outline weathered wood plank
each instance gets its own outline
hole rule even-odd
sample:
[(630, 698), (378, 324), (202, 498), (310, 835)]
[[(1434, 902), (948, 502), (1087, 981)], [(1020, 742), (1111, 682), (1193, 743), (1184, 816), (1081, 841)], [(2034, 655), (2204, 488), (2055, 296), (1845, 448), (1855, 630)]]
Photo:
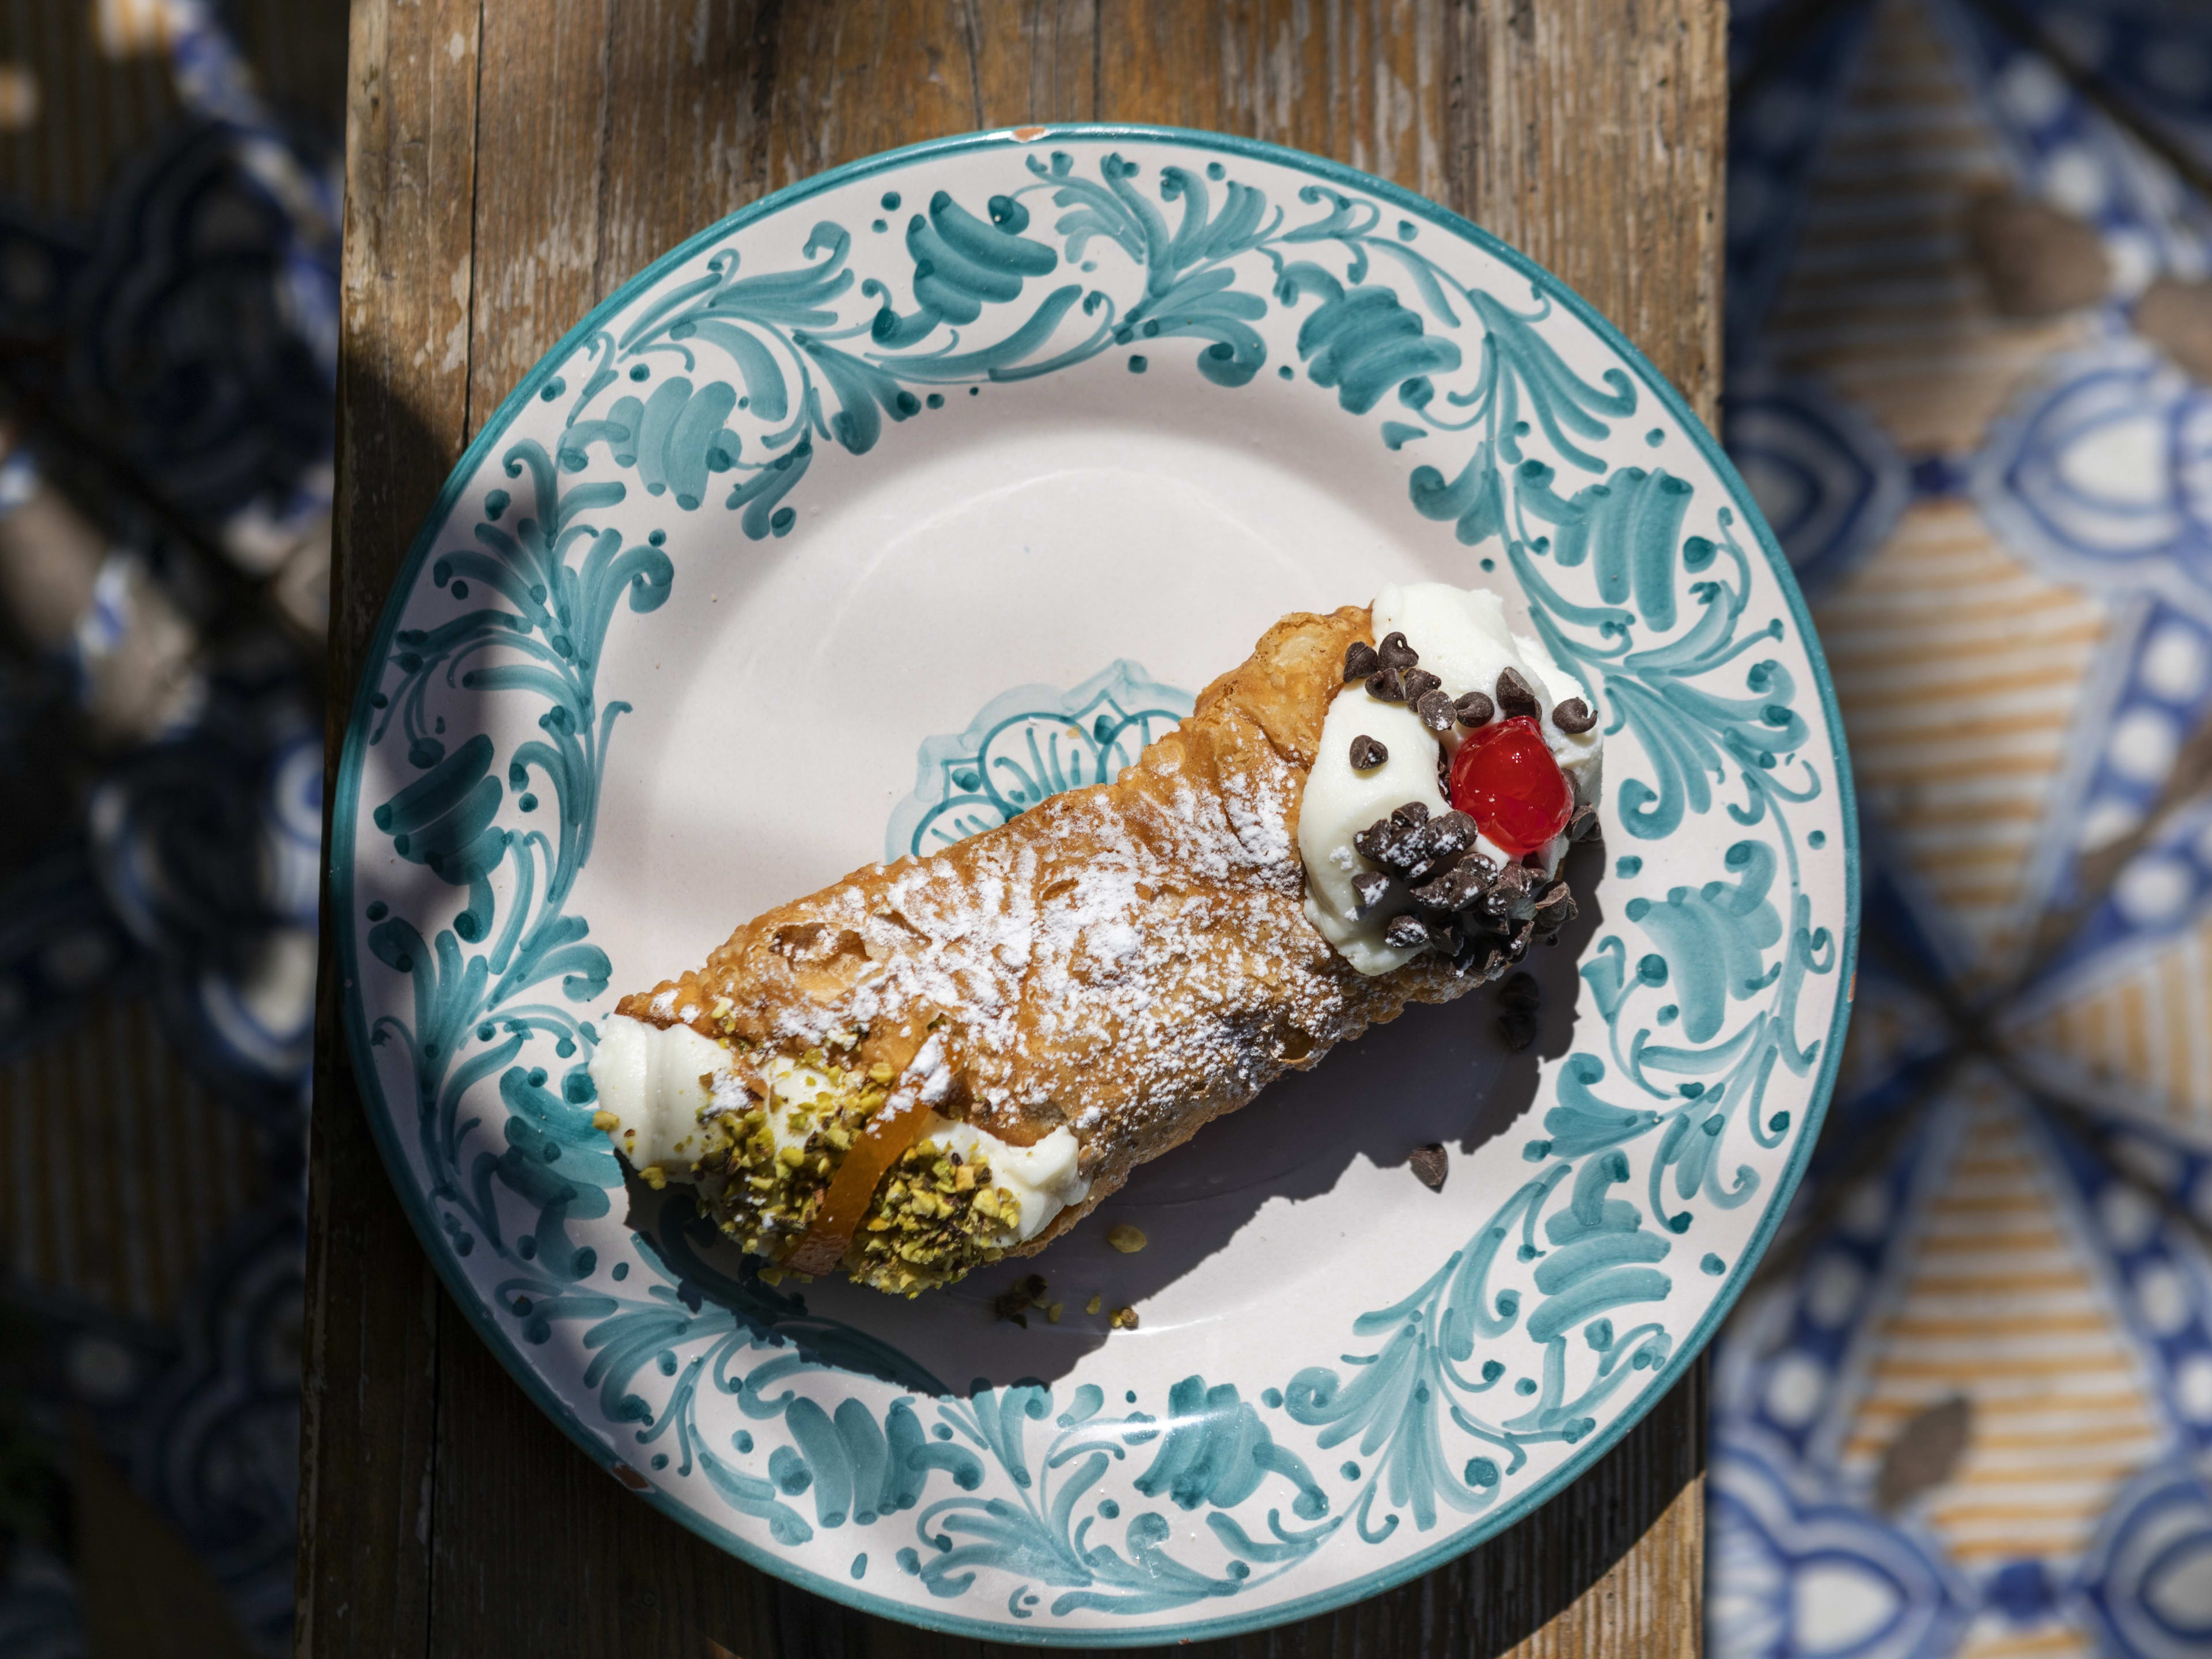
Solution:
[(599, 196), (594, 297), (603, 297), (678, 241), (767, 192), (769, 125), (763, 94), (775, 83), (776, 5), (751, 0), (702, 0), (680, 6), (636, 0), (615, 0), (607, 60), (608, 89), (603, 186)]
[[(462, 444), (466, 413), (477, 25), (474, 0), (362, 0), (353, 10), (350, 46), (337, 477), (326, 740), (333, 767), (366, 642), (405, 549)], [(428, 1636), (429, 1592), (426, 1503), (431, 1486), (438, 1289), (380, 1165), (343, 1048), (329, 926), (324, 933), (310, 1148), (307, 1284), (302, 1374), (301, 1543), (297, 1577), (300, 1647), (322, 1659), (374, 1659), (422, 1652)]]
[(1440, 200), (1445, 196), (1444, 0), (1243, 0), (1242, 3), (1190, 4), (1182, 0), (1102, 0), (1099, 106), (1102, 118), (1207, 128), (1291, 145), (1372, 171)]
[[(853, 0), (846, 3), (785, 4), (778, 15), (771, 82), (761, 93), (767, 123), (768, 183), (778, 189), (833, 166), (884, 149), (993, 124), (980, 105), (976, 65), (980, 51), (981, 0)], [(1019, 32), (1002, 29), (1005, 46), (1012, 46)]]
[[(1710, 416), (1717, 376), (1722, 12), (1711, 0), (599, 0), (483, 8), (468, 3), (356, 0), (349, 162), (345, 405), (335, 673), (347, 684), (399, 554), (465, 436), (577, 316), (668, 245), (764, 191), (883, 148), (972, 128), (1093, 118), (1215, 127), (1334, 155), (1449, 201), (1553, 267), (1617, 319)], [(847, 1612), (754, 1572), (636, 1503), (533, 1409), (431, 1282), (377, 1164), (330, 1036), (328, 1006), (318, 1101), (301, 1652), (936, 1655), (1000, 1651)], [(1504, 1538), (1398, 1590), (1291, 1629), (1206, 1645), (1220, 1655), (1694, 1653), (1701, 1565), (1702, 1391), (1693, 1380), (1668, 1398), (1589, 1479)]]
[(471, 436), (490, 417), (505, 395), (597, 299), (602, 204), (611, 107), (609, 70), (617, 0), (561, 0), (560, 4), (484, 4), (477, 113), (477, 164), (474, 221), (476, 270), (469, 338), (469, 424)]
[(983, 112), (981, 125), (996, 126), (1030, 121), (1085, 121), (1098, 118), (1099, 10), (1103, 0), (977, 0), (974, 7), (975, 51), (974, 75)]
[(1711, 0), (1456, 0), (1446, 15), (1451, 204), (1553, 271), (1620, 326), (1710, 423), (1716, 416), (1720, 381), (1726, 100), (1725, 8)]

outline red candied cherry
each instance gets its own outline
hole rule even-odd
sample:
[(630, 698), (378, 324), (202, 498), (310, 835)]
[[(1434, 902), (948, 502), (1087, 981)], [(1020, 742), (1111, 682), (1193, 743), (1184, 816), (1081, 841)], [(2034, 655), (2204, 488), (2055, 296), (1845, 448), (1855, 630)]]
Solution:
[(1517, 857), (1542, 847), (1564, 829), (1572, 812), (1572, 793), (1534, 719), (1519, 715), (1470, 731), (1454, 757), (1449, 779), (1451, 805), (1472, 817), (1484, 834), (1503, 851)]

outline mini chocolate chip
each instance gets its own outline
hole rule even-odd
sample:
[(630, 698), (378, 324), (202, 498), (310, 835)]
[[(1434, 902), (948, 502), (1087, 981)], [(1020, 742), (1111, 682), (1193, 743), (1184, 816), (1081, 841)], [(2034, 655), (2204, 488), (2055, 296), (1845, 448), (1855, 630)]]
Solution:
[(1396, 703), (1405, 702), (1405, 690), (1401, 671), (1387, 667), (1367, 678), (1365, 684), (1370, 694), (1384, 702)]
[(1526, 865), (1516, 863), (1509, 865), (1499, 872), (1495, 886), (1503, 893), (1509, 893), (1516, 902), (1526, 897), (1540, 878)]
[(1455, 720), (1455, 713), (1452, 704), (1441, 690), (1431, 688), (1416, 701), (1415, 710), (1422, 724), (1433, 733), (1442, 735), (1451, 729)]
[(1398, 873), (1410, 883), (1424, 881), (1471, 847), (1480, 833), (1474, 821), (1464, 812), (1450, 811), (1412, 829), (1391, 848)]
[(1363, 641), (1354, 641), (1346, 647), (1343, 678), (1347, 683), (1365, 678), (1379, 671), (1381, 665), (1377, 653), (1372, 646)]
[(1498, 712), (1497, 706), (1491, 702), (1488, 694), (1480, 691), (1470, 691), (1465, 696), (1452, 698), (1452, 713), (1457, 716), (1462, 726), (1486, 726), (1490, 724), (1490, 717)]
[(1031, 1274), (994, 1297), (992, 1304), (994, 1314), (1001, 1321), (1010, 1320), (1026, 1328), (1028, 1324), (1023, 1315), (1030, 1309), (1043, 1306), (1048, 1283), (1041, 1276)]
[(1538, 1017), (1531, 1011), (1509, 1008), (1498, 1018), (1498, 1028), (1509, 1049), (1516, 1052), (1525, 1050), (1535, 1041), (1539, 1029)]
[(1512, 863), (1499, 871), (1482, 898), (1477, 912), (1482, 921), (1494, 931), (1506, 933), (1520, 928), (1532, 910), (1531, 889), (1543, 878), (1521, 864)]
[(1553, 724), (1562, 732), (1572, 735), (1586, 732), (1595, 724), (1596, 715), (1586, 702), (1579, 697), (1568, 699), (1556, 705), (1553, 713)]
[(1417, 703), (1422, 696), (1440, 688), (1442, 682), (1438, 677), (1425, 670), (1409, 669), (1402, 672), (1402, 680), (1407, 702)]
[(1384, 764), (1389, 760), (1389, 752), (1385, 745), (1370, 736), (1362, 733), (1352, 739), (1349, 752), (1350, 763), (1355, 770), (1363, 772), (1371, 770)]
[(1495, 698), (1499, 711), (1507, 718), (1524, 717), (1535, 718), (1540, 714), (1540, 705), (1535, 693), (1516, 669), (1509, 667), (1501, 671), (1497, 679)]
[(1493, 874), (1489, 861), (1478, 854), (1470, 854), (1411, 892), (1416, 902), (1433, 912), (1456, 913), (1475, 905), (1489, 890)]
[(1440, 860), (1453, 857), (1472, 847), (1480, 834), (1480, 827), (1468, 813), (1454, 809), (1425, 822), (1419, 829), (1416, 846), (1422, 856)]
[(1392, 892), (1394, 884), (1389, 877), (1381, 872), (1361, 872), (1352, 878), (1350, 884), (1362, 915), (1372, 909)]
[(1447, 1178), (1449, 1162), (1447, 1151), (1440, 1143), (1431, 1143), (1413, 1149), (1408, 1157), (1409, 1167), (1423, 1184), (1433, 1191), (1440, 1191)]
[(1540, 987), (1533, 975), (1524, 970), (1513, 974), (1499, 986), (1498, 1000), (1505, 1006), (1534, 1011), (1540, 1002)]
[(1402, 828), (1415, 829), (1425, 823), (1430, 817), (1430, 808), (1424, 803), (1417, 799), (1408, 801), (1394, 810), (1390, 815), (1392, 821)]
[(1430, 941), (1428, 925), (1415, 913), (1405, 912), (1393, 917), (1386, 927), (1384, 935), (1386, 944), (1395, 949), (1412, 949), (1426, 945)]
[(1578, 842), (1591, 838), (1598, 833), (1600, 822), (1594, 805), (1585, 804), (1577, 809), (1565, 832), (1571, 842)]
[(1384, 668), (1403, 671), (1413, 667), (1419, 662), (1419, 653), (1411, 647), (1402, 632), (1394, 631), (1384, 637), (1377, 649), (1378, 659)]
[(1353, 846), (1361, 854), (1400, 878), (1403, 878), (1421, 860), (1413, 840), (1414, 828), (1398, 823), (1391, 817), (1384, 817), (1353, 836)]
[(1413, 830), (1386, 816), (1355, 835), (1353, 841), (1354, 848), (1364, 856), (1396, 873), (1402, 873), (1403, 866), (1413, 856), (1409, 842)]

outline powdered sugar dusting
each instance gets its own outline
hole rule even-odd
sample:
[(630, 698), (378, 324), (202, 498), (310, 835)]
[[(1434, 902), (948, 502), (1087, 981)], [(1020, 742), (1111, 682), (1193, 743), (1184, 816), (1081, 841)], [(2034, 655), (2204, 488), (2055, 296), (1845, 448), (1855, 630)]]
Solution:
[(1118, 1186), (1130, 1167), (1182, 1139), (1209, 1117), (1243, 1104), (1288, 1066), (1303, 1066), (1374, 1020), (1392, 1018), (1409, 996), (1443, 1000), (1474, 983), (1437, 960), (1374, 981), (1354, 973), (1304, 917), (1304, 869), (1291, 830), (1307, 767), (1272, 743), (1261, 721), (1318, 727), (1356, 612), (1286, 623), (1261, 647), (1285, 637), (1290, 663), (1247, 691), (1211, 699), (1115, 782), (1050, 797), (1011, 823), (926, 859), (870, 868), (750, 924), (685, 982), (684, 996), (716, 1007), (736, 1034), (785, 1052), (853, 1041), (854, 1032), (932, 1031), (913, 1060), (942, 1091), (947, 1110), (1022, 1146), (1069, 1126), (1095, 1199)]

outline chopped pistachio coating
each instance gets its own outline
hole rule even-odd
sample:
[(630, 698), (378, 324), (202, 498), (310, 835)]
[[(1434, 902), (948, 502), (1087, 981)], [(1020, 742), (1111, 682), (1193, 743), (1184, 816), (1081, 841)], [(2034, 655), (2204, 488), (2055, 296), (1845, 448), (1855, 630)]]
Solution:
[[(715, 1114), (702, 1121), (705, 1149), (693, 1167), (714, 1219), (725, 1233), (746, 1249), (780, 1263), (797, 1248), (824, 1200), (837, 1169), (888, 1098), (894, 1079), (886, 1065), (849, 1069), (817, 1048), (777, 1078), (770, 1096), (743, 1110)], [(988, 1164), (971, 1155), (964, 1160), (936, 1140), (926, 1139), (906, 1151), (881, 1183), (842, 1260), (851, 1276), (878, 1289), (909, 1295), (952, 1281), (1004, 1253), (1019, 1224), (1022, 1209), (1014, 1194), (993, 1183)]]

